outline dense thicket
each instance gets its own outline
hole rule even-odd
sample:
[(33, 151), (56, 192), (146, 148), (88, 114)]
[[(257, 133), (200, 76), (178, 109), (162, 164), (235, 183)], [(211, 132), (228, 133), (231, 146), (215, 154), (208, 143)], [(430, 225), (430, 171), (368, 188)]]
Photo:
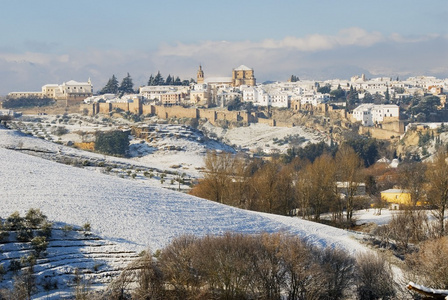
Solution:
[(96, 133), (95, 146), (95, 151), (97, 151), (106, 154), (122, 156), (126, 156), (129, 150), (129, 132), (125, 131), (117, 130), (112, 131), (99, 131)]
[[(331, 212), (333, 216), (333, 221), (341, 224), (346, 222), (351, 224), (353, 216), (353, 210), (363, 204), (358, 194), (358, 187), (364, 180), (362, 160), (349, 145), (342, 145), (333, 158), (331, 151), (311, 160), (302, 160), (297, 157), (287, 164), (281, 159), (266, 161), (259, 159), (248, 159), (242, 156), (236, 156), (229, 153), (223, 153), (209, 152), (205, 159), (205, 167), (204, 178), (192, 189), (191, 194), (218, 202), (246, 209), (286, 215), (298, 214), (309, 219), (320, 220), (321, 214)], [(346, 197), (341, 197), (341, 191), (345, 193)], [(323, 151), (325, 148), (317, 147)]]
[[(111, 286), (105, 296), (109, 299), (154, 299), (283, 299), (284, 295), (288, 299), (345, 299), (348, 295), (368, 293), (372, 282), (383, 282), (384, 278), (392, 279), (384, 259), (376, 265), (378, 273), (371, 272), (368, 266), (367, 258), (361, 258), (358, 263), (343, 251), (329, 248), (325, 249), (317, 248), (293, 236), (278, 234), (246, 235), (228, 233), (219, 237), (208, 236), (201, 238), (190, 236), (183, 236), (176, 239), (159, 253), (155, 259), (147, 252), (139, 260), (127, 268)], [(378, 286), (369, 295), (381, 295), (383, 299), (389, 299), (395, 294), (391, 282), (380, 291)], [(360, 299), (379, 299), (379, 297), (360, 297)], [(137, 287), (131, 288), (132, 282), (137, 282)]]
[(50, 98), (27, 97), (22, 97), (20, 98), (11, 98), (7, 99), (4, 101), (2, 103), (3, 108), (8, 109), (20, 108), (31, 107), (39, 107), (52, 105), (54, 102), (54, 100)]

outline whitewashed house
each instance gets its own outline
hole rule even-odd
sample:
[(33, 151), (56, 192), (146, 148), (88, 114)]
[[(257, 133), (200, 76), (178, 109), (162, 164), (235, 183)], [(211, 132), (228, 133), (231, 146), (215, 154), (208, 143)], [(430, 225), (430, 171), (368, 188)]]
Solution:
[(352, 118), (360, 122), (364, 126), (373, 126), (376, 124), (382, 123), (386, 118), (395, 118), (399, 119), (399, 106), (391, 104), (389, 105), (375, 105), (370, 103), (368, 104), (363, 104), (359, 106), (353, 110)]
[(267, 106), (271, 105), (271, 101), (270, 96), (262, 87), (258, 87), (251, 86), (253, 87), (246, 87), (242, 89), (242, 100), (245, 102), (251, 102), (256, 106)]

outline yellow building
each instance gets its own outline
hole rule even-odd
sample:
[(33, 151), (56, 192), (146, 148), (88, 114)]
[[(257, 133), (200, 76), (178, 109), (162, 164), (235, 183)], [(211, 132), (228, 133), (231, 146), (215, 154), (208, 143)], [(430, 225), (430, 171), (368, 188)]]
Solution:
[(254, 76), (254, 70), (243, 65), (240, 66), (232, 70), (232, 76), (233, 86), (237, 87), (242, 85), (255, 86), (256, 84), (256, 80)]
[[(397, 209), (401, 207), (402, 206), (410, 206), (412, 205), (411, 196), (410, 192), (408, 190), (404, 189), (387, 189), (389, 190), (382, 191), (381, 194), (381, 200), (388, 203), (389, 205), (392, 209)], [(421, 206), (425, 204), (424, 202), (418, 201), (416, 205)]]
[(206, 83), (213, 86), (222, 85), (227, 85), (237, 87), (242, 86), (240, 85), (255, 86), (256, 84), (256, 79), (254, 76), (254, 70), (243, 65), (239, 66), (239, 67), (232, 70), (232, 77), (226, 77), (206, 78), (205, 80), (203, 68), (200, 64), (197, 74), (197, 83), (200, 84)]

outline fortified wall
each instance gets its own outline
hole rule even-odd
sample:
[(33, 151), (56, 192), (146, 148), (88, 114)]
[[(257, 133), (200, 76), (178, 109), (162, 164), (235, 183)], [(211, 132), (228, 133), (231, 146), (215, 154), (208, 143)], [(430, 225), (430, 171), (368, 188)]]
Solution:
[(311, 115), (323, 116), (332, 118), (337, 119), (348, 119), (348, 114), (345, 108), (338, 108), (330, 104), (326, 103), (322, 103), (315, 106), (310, 104), (306, 104), (302, 105), (299, 101), (291, 101), (291, 110), (298, 112), (300, 111), (309, 113)]
[(134, 102), (112, 103), (81, 104), (80, 110), (86, 112), (90, 115), (95, 115), (99, 113), (103, 114), (107, 114), (117, 109), (130, 112), (139, 115), (152, 115), (162, 119), (177, 118), (194, 118), (198, 119), (201, 118), (206, 119), (211, 123), (215, 125), (217, 121), (225, 120), (230, 122), (257, 123), (257, 118), (253, 115), (244, 111), (233, 111), (209, 109), (187, 108), (180, 106), (167, 106), (145, 105), (139, 100), (134, 100)]
[[(257, 114), (243, 111), (231, 111), (219, 109), (211, 109), (185, 108), (181, 106), (160, 106), (143, 104), (138, 98), (134, 102), (81, 104), (81, 111), (86, 112), (90, 115), (95, 115), (99, 113), (107, 114), (117, 109), (130, 112), (139, 115), (149, 115), (156, 116), (161, 119), (179, 118), (206, 119), (215, 126), (222, 121), (235, 122), (241, 122), (245, 124), (254, 123), (258, 123), (267, 124), (271, 126), (286, 127), (295, 127), (294, 122), (279, 118), (258, 118)], [(323, 116), (331, 119), (345, 121), (344, 124), (353, 122), (350, 114), (343, 108), (338, 108), (328, 104), (320, 104), (316, 106), (308, 105), (302, 105), (297, 101), (292, 101), (291, 106), (292, 112), (308, 112), (310, 115)], [(404, 123), (396, 118), (385, 118), (384, 122), (374, 127), (366, 127), (360, 126), (359, 133), (364, 134), (369, 133), (373, 137), (381, 139), (389, 139), (394, 136), (404, 133)]]

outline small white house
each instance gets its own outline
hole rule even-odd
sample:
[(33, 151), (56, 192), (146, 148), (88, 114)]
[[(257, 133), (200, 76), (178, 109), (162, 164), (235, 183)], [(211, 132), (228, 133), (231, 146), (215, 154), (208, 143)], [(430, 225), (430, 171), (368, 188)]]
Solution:
[(387, 105), (375, 105), (370, 103), (368, 104), (363, 104), (354, 109), (352, 116), (356, 121), (360, 121), (363, 126), (373, 126), (376, 124), (381, 123), (387, 118), (399, 118), (399, 107), (393, 104)]

